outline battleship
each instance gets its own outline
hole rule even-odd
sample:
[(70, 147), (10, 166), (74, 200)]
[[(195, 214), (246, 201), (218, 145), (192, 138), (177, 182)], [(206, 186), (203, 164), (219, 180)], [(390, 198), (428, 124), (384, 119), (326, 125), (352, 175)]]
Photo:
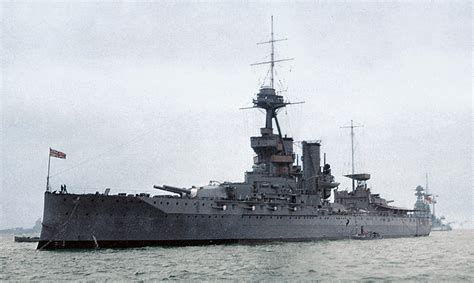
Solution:
[(429, 193), (428, 184), (428, 174), (426, 174), (426, 182), (425, 199), (427, 203), (432, 205), (432, 214), (431, 211), (429, 204), (426, 209), (430, 212), (432, 225), (431, 226), (431, 231), (451, 231), (452, 229), (451, 224), (454, 222), (447, 222), (445, 217), (443, 216), (437, 217), (435, 212), (436, 210), (435, 209), (437, 202), (438, 195), (431, 193)]
[[(251, 170), (245, 172), (243, 182), (211, 182), (205, 186), (185, 188), (167, 185), (154, 185), (155, 189), (169, 194), (151, 195), (147, 193), (135, 194), (120, 193), (112, 196), (109, 189), (93, 194), (82, 194), (68, 193), (64, 184), (59, 191), (52, 191), (49, 184), (49, 174), (44, 200), (43, 222), (38, 249), (111, 248), (136, 247), (158, 245), (198, 245), (236, 243), (257, 243), (273, 241), (303, 241), (353, 239), (366, 234), (375, 235), (379, 238), (426, 236), (430, 234), (431, 219), (424, 209), (424, 200), (420, 192), (414, 210), (393, 206), (378, 194), (372, 193), (367, 184), (371, 174), (353, 172), (345, 176), (352, 180), (352, 190), (339, 190), (339, 185), (331, 171), (331, 167), (324, 158), (321, 165), (321, 140), (301, 141), (302, 154), (301, 165), (295, 153), (293, 138), (283, 134), (278, 118), (279, 111), (291, 104), (274, 87), (275, 63), (292, 59), (274, 59), (274, 43), (281, 40), (274, 39), (272, 18), (270, 40), (265, 42), (272, 48), (269, 62), (256, 63), (270, 65), (270, 78), (268, 86), (261, 86), (251, 108), (264, 110), (265, 120), (259, 135), (250, 137), (250, 145), (255, 153)], [(53, 157), (65, 158), (65, 154), (53, 150)], [(335, 201), (329, 201), (332, 194)]]
[(452, 225), (451, 227), (452, 222), (446, 222), (446, 218), (443, 216), (437, 217), (433, 212), (432, 217), (432, 222), (431, 231), (452, 231)]

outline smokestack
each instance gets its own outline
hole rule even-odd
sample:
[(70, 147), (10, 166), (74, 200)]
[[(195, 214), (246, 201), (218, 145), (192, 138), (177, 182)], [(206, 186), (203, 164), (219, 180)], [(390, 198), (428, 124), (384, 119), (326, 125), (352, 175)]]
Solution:
[(309, 142), (303, 141), (302, 145), (303, 149), (303, 177), (305, 184), (305, 190), (316, 190), (316, 177), (321, 173), (320, 166), (320, 143), (316, 142)]

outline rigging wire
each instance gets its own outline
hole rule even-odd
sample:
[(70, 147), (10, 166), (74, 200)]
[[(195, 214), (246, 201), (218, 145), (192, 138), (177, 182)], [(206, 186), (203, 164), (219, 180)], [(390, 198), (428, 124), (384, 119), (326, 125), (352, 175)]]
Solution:
[(279, 92), (287, 92), (288, 88), (288, 86), (285, 90), (285, 83), (281, 80), (283, 79), (280, 79), (279, 75), (276, 69), (276, 67), (274, 71), (275, 73), (275, 77), (278, 77), (278, 81), (281, 91)]
[[(267, 71), (267, 72), (263, 80), (262, 81), (259, 77), (258, 84), (260, 87), (264, 86), (266, 81), (268, 77), (270, 72), (270, 67)], [(268, 59), (270, 57), (267, 55), (265, 56), (263, 56), (263, 58), (259, 60), (261, 61), (264, 61)]]
[[(153, 130), (148, 130), (138, 135), (126, 142), (119, 144), (116, 145), (106, 149), (90, 158), (88, 158), (80, 162), (73, 166), (60, 171), (53, 174), (49, 177), (51, 178), (80, 167), (109, 153), (113, 150), (121, 147), (125, 147), (136, 141), (136, 140), (154, 132)], [(156, 127), (151, 128), (156, 130)]]
[(267, 72), (261, 85), (262, 86), (264, 86), (267, 79), (270, 73), (270, 67)]

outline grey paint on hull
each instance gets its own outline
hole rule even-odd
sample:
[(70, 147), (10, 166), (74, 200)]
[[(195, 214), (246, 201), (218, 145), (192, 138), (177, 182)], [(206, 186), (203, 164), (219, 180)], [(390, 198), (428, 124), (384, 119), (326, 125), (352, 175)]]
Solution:
[(43, 226), (38, 247), (46, 249), (94, 247), (95, 243), (103, 247), (119, 247), (176, 244), (180, 245), (195, 244), (214, 244), (219, 243), (273, 241), (302, 241), (324, 239), (344, 239), (358, 233), (363, 225), (363, 230), (376, 232), (385, 237), (427, 236), (430, 231), (429, 219), (409, 216), (388, 216), (325, 214), (310, 206), (300, 206), (296, 211), (283, 207), (275, 211), (264, 204), (256, 205), (254, 211), (241, 204), (229, 204), (225, 211), (215, 205), (215, 201), (209, 200), (160, 197), (85, 195), (45, 193), (45, 205)]

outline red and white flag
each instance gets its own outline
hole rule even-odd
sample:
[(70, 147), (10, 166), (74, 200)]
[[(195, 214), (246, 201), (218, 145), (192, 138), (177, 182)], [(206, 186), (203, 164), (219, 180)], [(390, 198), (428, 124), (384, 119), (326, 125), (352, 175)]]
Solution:
[(431, 196), (427, 195), (425, 195), (425, 201), (426, 201), (431, 204), (433, 202)]
[(60, 151), (56, 150), (50, 148), (50, 154), (48, 154), (52, 157), (63, 159), (66, 159), (66, 154)]

